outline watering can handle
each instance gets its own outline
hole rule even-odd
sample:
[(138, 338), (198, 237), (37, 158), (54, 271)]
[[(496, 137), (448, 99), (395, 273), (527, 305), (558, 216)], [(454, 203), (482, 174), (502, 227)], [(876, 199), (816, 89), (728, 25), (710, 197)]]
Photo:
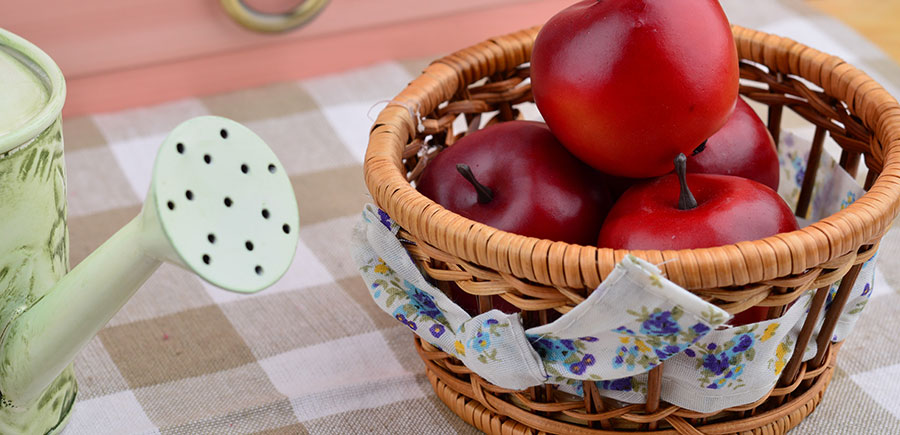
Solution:
[(219, 0), (222, 6), (232, 19), (244, 27), (251, 30), (264, 33), (281, 33), (305, 25), (324, 9), (329, 0), (305, 0), (291, 11), (275, 14), (261, 12), (252, 8), (241, 0)]

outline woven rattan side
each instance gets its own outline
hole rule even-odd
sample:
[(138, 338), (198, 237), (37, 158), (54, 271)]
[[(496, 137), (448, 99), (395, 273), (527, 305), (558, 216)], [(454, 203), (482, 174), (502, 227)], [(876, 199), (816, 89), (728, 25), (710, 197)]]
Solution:
[[(659, 384), (648, 383), (648, 404), (622, 406), (602, 398), (592, 385), (586, 385), (584, 399), (564, 398), (550, 385), (514, 393), (486, 383), (448, 355), (421, 343), (417, 345), (439, 397), (468, 422), (490, 433), (526, 433), (530, 431), (612, 433), (618, 430), (664, 431), (658, 433), (781, 433), (800, 422), (819, 401), (830, 376), (836, 347), (827, 342), (862, 264), (874, 255), (878, 242), (899, 211), (900, 200), (900, 104), (868, 76), (842, 60), (784, 38), (734, 26), (733, 30), (741, 61), (742, 95), (769, 106), (769, 130), (778, 138), (783, 110), (792, 110), (816, 127), (810, 161), (817, 162), (827, 135), (844, 149), (839, 163), (853, 175), (865, 163), (867, 193), (844, 210), (800, 230), (763, 239), (714, 248), (673, 251), (632, 251), (636, 255), (659, 265), (668, 278), (734, 314), (754, 306), (766, 306), (773, 318), (808, 290), (816, 289), (813, 306), (821, 307), (831, 285), (844, 278), (820, 333), (819, 354), (802, 364), (798, 353), (792, 356), (776, 389), (755, 404), (703, 416), (659, 401)], [(503, 232), (452, 213), (419, 194), (412, 185), (434, 155), (463, 135), (486, 125), (522, 117), (516, 105), (532, 101), (528, 62), (538, 27), (491, 39), (435, 61), (382, 111), (373, 127), (365, 160), (365, 181), (376, 203), (403, 227), (402, 236), (411, 255), (442, 289), (452, 285), (478, 297), (480, 311), (491, 309), (491, 295), (497, 295), (521, 309), (527, 326), (543, 324), (581, 302), (612, 270), (627, 252), (534, 239)], [(797, 209), (798, 215), (808, 210), (812, 185), (818, 167), (808, 164)], [(798, 338), (796, 349), (804, 349), (814, 326), (810, 319)], [(463, 116), (467, 128), (456, 130), (453, 123)]]

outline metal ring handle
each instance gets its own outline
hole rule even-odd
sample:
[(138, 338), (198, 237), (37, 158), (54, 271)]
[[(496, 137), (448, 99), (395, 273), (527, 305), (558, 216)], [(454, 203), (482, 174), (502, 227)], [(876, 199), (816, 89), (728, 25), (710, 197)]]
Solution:
[(237, 23), (246, 28), (254, 31), (266, 33), (276, 33), (288, 31), (306, 24), (325, 8), (330, 0), (303, 0), (301, 4), (289, 12), (277, 14), (264, 13), (256, 10), (245, 4), (243, 0), (219, 0), (225, 10)]

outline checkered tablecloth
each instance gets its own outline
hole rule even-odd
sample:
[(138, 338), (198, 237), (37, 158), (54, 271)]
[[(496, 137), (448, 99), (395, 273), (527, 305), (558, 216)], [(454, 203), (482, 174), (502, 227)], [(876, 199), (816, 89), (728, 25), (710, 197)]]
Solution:
[[(66, 434), (179, 433), (471, 433), (475, 431), (447, 410), (433, 393), (412, 346), (412, 332), (382, 312), (371, 300), (350, 256), (350, 230), (368, 198), (363, 181), (362, 162), (369, 128), (381, 102), (396, 94), (426, 65), (424, 60), (384, 63), (340, 74), (120, 112), (64, 120), (68, 182), (71, 258), (73, 266), (138, 212), (149, 184), (155, 151), (167, 133), (182, 120), (202, 114), (222, 115), (246, 124), (270, 144), (289, 172), (300, 207), (300, 242), (293, 266), (279, 283), (262, 293), (246, 296), (222, 292), (179, 268), (164, 265), (74, 361), (81, 390)], [(900, 433), (900, 292), (900, 230), (893, 230), (884, 239), (873, 301), (839, 355), (837, 372), (820, 408), (794, 432), (802, 434), (845, 433)], [(842, 57), (866, 70), (897, 96), (900, 69), (872, 45), (833, 19), (812, 13), (797, 3), (724, 1), (732, 22), (787, 36)]]

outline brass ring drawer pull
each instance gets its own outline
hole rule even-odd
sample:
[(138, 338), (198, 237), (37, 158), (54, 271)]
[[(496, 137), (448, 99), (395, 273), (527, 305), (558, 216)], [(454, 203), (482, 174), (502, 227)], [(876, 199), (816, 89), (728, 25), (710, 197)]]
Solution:
[(329, 0), (303, 0), (301, 4), (289, 12), (273, 14), (257, 11), (246, 4), (241, 0), (219, 0), (225, 10), (237, 23), (250, 30), (266, 33), (273, 33), (284, 32), (305, 25), (324, 9)]

